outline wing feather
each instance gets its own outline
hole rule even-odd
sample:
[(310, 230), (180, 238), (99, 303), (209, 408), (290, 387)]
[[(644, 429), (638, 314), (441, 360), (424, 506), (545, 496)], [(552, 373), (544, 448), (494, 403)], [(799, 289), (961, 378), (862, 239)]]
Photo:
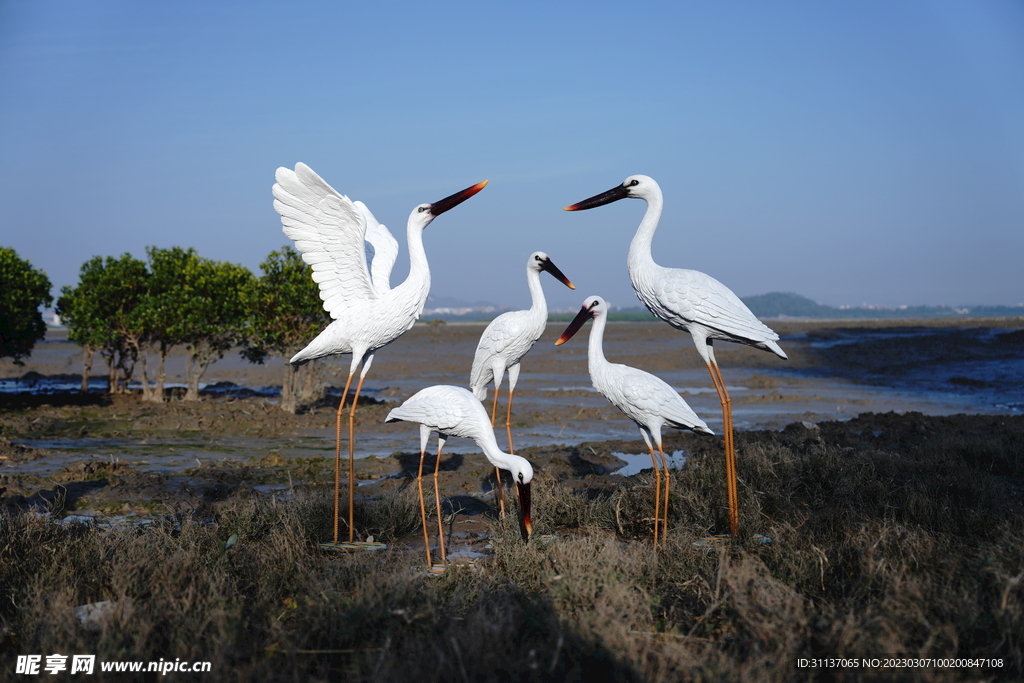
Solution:
[(363, 202), (355, 200), (354, 204), (362, 214), (366, 225), (365, 239), (366, 243), (366, 259), (370, 266), (371, 280), (373, 288), (379, 293), (390, 291), (390, 275), (397, 258), (400, 246), (385, 225), (380, 224)]
[(350, 200), (336, 191), (305, 164), (298, 163), (294, 171), (282, 167), (277, 170), (276, 183), (273, 187), (274, 207), (281, 216), (283, 232), (294, 242), (304, 261), (312, 267), (314, 281), (318, 283), (325, 309), (336, 319), (348, 303), (377, 297), (370, 278), (364, 245), (367, 222), (362, 211)]
[(658, 298), (670, 304), (666, 312), (670, 315), (674, 313), (685, 319), (719, 330), (732, 337), (758, 342), (778, 340), (778, 335), (760, 321), (731, 289), (712, 277), (699, 271), (680, 269), (664, 269), (661, 279), (657, 284)]

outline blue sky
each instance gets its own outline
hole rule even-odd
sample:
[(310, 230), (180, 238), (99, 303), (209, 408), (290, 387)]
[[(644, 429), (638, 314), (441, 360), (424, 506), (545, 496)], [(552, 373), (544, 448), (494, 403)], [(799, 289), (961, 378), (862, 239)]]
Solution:
[(638, 305), (625, 273), (626, 250), (645, 207), (636, 199), (573, 214), (561, 207), (610, 188), (634, 172), (653, 176), (665, 191), (665, 214), (653, 245), (658, 263), (708, 272), (742, 296), (789, 290), (830, 305), (1015, 304), (1024, 301), (1024, 8), (1021, 2), (707, 3), (315, 3), (2, 0), (0, 9), (0, 242), (47, 272), (56, 289), (76, 282), (79, 266), (93, 255), (144, 255), (145, 246), (193, 246), (203, 255), (256, 269), (268, 252), (286, 243), (270, 194), (275, 168), (304, 161), (342, 193), (365, 202), (403, 244), (393, 281), (406, 275), (405, 221), (412, 208), (484, 179), (492, 181), (481, 194), (435, 221), (424, 235), (436, 295), (526, 306), (525, 261), (531, 251), (544, 249), (579, 288), (573, 293), (546, 277), (550, 306), (575, 309), (591, 293), (622, 306)]

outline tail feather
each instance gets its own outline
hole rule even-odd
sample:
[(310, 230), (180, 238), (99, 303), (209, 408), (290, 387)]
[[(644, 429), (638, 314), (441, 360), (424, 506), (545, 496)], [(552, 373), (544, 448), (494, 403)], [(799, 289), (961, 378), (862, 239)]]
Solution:
[(770, 340), (765, 342), (764, 347), (768, 350), (774, 353), (778, 356), (783, 359), (788, 360), (788, 356), (776, 342)]

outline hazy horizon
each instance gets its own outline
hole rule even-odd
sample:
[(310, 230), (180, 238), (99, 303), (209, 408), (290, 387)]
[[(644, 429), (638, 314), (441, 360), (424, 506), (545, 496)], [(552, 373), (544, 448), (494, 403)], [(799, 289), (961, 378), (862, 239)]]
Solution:
[(435, 296), (464, 296), (521, 309), (529, 304), (524, 265), (530, 252), (543, 249), (579, 289), (572, 291), (544, 276), (549, 307), (568, 310), (595, 293), (622, 307), (638, 305), (625, 272), (626, 250), (645, 206), (629, 200), (586, 212), (564, 212), (562, 207), (608, 189), (635, 172), (654, 176), (665, 192), (665, 212), (653, 246), (658, 264), (705, 271), (743, 297), (790, 291), (830, 306), (1015, 305), (1024, 296), (1024, 4), (1008, 1), (753, 5), (678, 3), (495, 6), (464, 3), (369, 5), (299, 2), (141, 4), (118, 0), (73, 5), (52, 0), (11, 0), (0, 5), (0, 195), (7, 209), (0, 241), (46, 272), (55, 288), (75, 284), (80, 266), (94, 255), (144, 254), (147, 245), (194, 247), (203, 256), (242, 264), (255, 271), (269, 252), (287, 243), (270, 196), (276, 168), (304, 161), (342, 193), (365, 202), (402, 244), (393, 283), (406, 274), (405, 220), (413, 207), (489, 178), (485, 191), (434, 222), (424, 236)]

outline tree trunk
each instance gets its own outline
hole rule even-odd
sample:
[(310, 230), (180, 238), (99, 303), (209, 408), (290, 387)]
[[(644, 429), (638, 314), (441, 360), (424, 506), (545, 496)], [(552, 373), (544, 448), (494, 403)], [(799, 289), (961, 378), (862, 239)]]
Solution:
[[(320, 363), (311, 362), (303, 365), (298, 368), (297, 378), (301, 378), (303, 386), (298, 392), (297, 402), (301, 405), (314, 403), (324, 397), (325, 393), (325, 383), (323, 379), (323, 371)], [(299, 385), (300, 381), (295, 383)]]
[(201, 343), (195, 346), (188, 346), (189, 357), (186, 372), (187, 389), (184, 397), (184, 401), (199, 401), (199, 382), (206, 370), (213, 361), (216, 352), (208, 348), (205, 344)]
[(153, 395), (153, 389), (150, 387), (148, 375), (148, 343), (146, 348), (137, 347), (137, 354), (141, 361), (142, 369), (141, 378), (142, 400), (151, 402), (154, 400)]
[(110, 356), (103, 356), (108, 366), (108, 394), (115, 394), (119, 393), (119, 385), (120, 371), (119, 364), (115, 361), (115, 357), (112, 353)]
[(297, 375), (296, 368), (290, 364), (286, 363), (282, 380), (281, 397), (279, 407), (283, 410), (292, 414), (296, 413), (298, 405), (297, 398)]
[(88, 392), (88, 387), (93, 361), (94, 348), (90, 345), (86, 344), (83, 347), (83, 364), (82, 381), (80, 389), (80, 393), (84, 394)]
[(120, 371), (119, 384), (119, 389), (117, 393), (126, 394), (129, 390), (128, 388), (132, 377), (135, 363), (135, 359), (132, 354), (123, 351), (119, 353), (118, 367)]
[(165, 398), (165, 381), (166, 377), (165, 370), (165, 359), (169, 352), (169, 348), (165, 342), (161, 342), (159, 348), (159, 357), (155, 385), (152, 398), (153, 402), (164, 402)]

